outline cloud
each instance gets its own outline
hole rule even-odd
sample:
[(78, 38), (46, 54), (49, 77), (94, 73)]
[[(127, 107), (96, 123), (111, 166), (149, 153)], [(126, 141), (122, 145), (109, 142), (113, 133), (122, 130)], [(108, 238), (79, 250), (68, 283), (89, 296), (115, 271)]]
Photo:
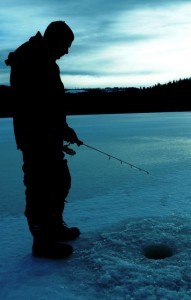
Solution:
[[(181, 76), (188, 76), (191, 69), (190, 55), (191, 51), (191, 24), (190, 19), (191, 1), (169, 0), (120, 0), (116, 1), (86, 0), (78, 1), (64, 0), (27, 0), (1, 0), (0, 9), (0, 18), (1, 24), (0, 33), (1, 53), (0, 70), (8, 74), (9, 70), (3, 62), (8, 53), (27, 40), (39, 30), (43, 33), (46, 27), (51, 21), (61, 19), (66, 21), (71, 27), (75, 34), (75, 40), (68, 55), (62, 58), (58, 63), (60, 67), (62, 76), (68, 86), (78, 85), (85, 82), (93, 86), (98, 83), (103, 86), (107, 83), (107, 86), (117, 83), (137, 85), (153, 83), (166, 80), (172, 80)], [(188, 63), (183, 63), (183, 57)]]
[[(154, 10), (150, 8), (140, 9), (122, 12), (115, 20), (115, 23), (110, 24), (107, 29), (107, 35), (102, 46), (98, 43), (96, 58), (97, 64), (94, 64), (94, 75), (96, 76), (100, 73), (108, 76), (113, 75), (118, 82), (120, 75), (126, 76), (126, 84), (132, 81), (132, 75), (133, 73), (134, 84), (138, 83), (152, 83), (168, 81), (182, 77), (189, 77), (191, 65), (190, 58), (190, 48), (191, 42), (190, 38), (191, 26), (189, 13), (191, 9), (190, 3), (186, 5), (173, 5), (164, 9), (158, 6)], [(87, 66), (91, 67), (91, 62), (95, 57), (90, 50), (90, 55), (87, 59)], [(89, 67), (89, 73), (86, 69), (87, 74), (93, 74)], [(142, 74), (148, 74), (148, 76), (141, 77)], [(188, 64), (183, 63), (186, 60)], [(85, 65), (85, 61), (81, 63)], [(112, 36), (114, 37), (112, 41)]]

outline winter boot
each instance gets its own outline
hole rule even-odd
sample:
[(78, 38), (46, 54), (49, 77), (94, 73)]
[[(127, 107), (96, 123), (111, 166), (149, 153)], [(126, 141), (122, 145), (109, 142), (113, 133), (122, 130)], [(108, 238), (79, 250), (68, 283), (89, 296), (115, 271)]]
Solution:
[(60, 239), (58, 239), (57, 235), (58, 233), (56, 227), (49, 223), (33, 224), (30, 222), (28, 222), (31, 233), (33, 237), (32, 254), (32, 255), (36, 257), (40, 257), (58, 259), (66, 258), (67, 257), (73, 253), (73, 249), (71, 245), (66, 244)]
[(58, 225), (56, 232), (57, 240), (62, 241), (68, 241), (77, 239), (80, 235), (80, 231), (78, 227), (68, 227), (66, 223), (64, 222), (62, 222), (62, 223)]

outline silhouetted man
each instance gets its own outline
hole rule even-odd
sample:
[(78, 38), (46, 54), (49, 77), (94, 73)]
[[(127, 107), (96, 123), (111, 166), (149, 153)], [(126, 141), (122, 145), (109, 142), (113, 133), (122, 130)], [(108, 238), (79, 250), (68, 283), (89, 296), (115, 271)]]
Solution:
[(14, 131), (16, 140), (17, 148), (22, 151), (25, 192), (26, 196), (26, 206), (25, 215), (27, 218), (30, 231), (33, 237), (33, 241), (32, 252), (34, 256), (56, 258), (64, 258), (73, 253), (73, 247), (64, 241), (76, 239), (80, 234), (80, 230), (76, 227), (69, 228), (63, 220), (63, 215), (65, 200), (68, 194), (71, 184), (71, 177), (63, 151), (63, 141), (75, 143), (79, 146), (83, 144), (78, 138), (74, 130), (67, 125), (66, 118), (66, 103), (64, 87), (60, 77), (60, 72), (56, 60), (67, 54), (70, 47), (74, 39), (74, 34), (68, 25), (63, 21), (56, 21), (49, 24), (43, 35), (38, 31), (36, 35), (32, 37), (13, 52), (9, 54), (6, 64), (11, 66), (10, 83), (15, 97), (14, 118)]

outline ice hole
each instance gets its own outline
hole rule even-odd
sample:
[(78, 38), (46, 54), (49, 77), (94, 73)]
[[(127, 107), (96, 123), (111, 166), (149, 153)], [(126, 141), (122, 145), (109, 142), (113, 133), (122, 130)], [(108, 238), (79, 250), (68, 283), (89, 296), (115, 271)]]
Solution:
[(162, 244), (151, 244), (153, 245), (149, 245), (144, 248), (144, 256), (150, 259), (164, 259), (173, 255), (173, 251), (170, 246), (169, 246)]

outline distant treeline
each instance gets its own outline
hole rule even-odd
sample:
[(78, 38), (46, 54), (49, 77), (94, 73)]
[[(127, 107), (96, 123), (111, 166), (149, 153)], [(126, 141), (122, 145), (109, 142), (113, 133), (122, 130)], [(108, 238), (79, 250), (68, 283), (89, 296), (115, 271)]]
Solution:
[(121, 88), (89, 89), (74, 93), (68, 93), (69, 102), (68, 114), (96, 114), (119, 113), (146, 112), (155, 112), (178, 111), (191, 111), (191, 78), (188, 79), (181, 79), (177, 81), (169, 82), (166, 84), (159, 84), (146, 88), (136, 88), (132, 87), (126, 88)]
[[(112, 88), (98, 88), (75, 90), (68, 90), (66, 94), (67, 112), (68, 115), (95, 114), (122, 113), (145, 112), (155, 112), (178, 111), (191, 111), (191, 78), (186, 79), (182, 79), (164, 84), (157, 84), (151, 87), (136, 88), (132, 87), (122, 88), (118, 87)], [(0, 117), (10, 117), (12, 116), (14, 104), (16, 103), (10, 87), (5, 85), (0, 85)]]

